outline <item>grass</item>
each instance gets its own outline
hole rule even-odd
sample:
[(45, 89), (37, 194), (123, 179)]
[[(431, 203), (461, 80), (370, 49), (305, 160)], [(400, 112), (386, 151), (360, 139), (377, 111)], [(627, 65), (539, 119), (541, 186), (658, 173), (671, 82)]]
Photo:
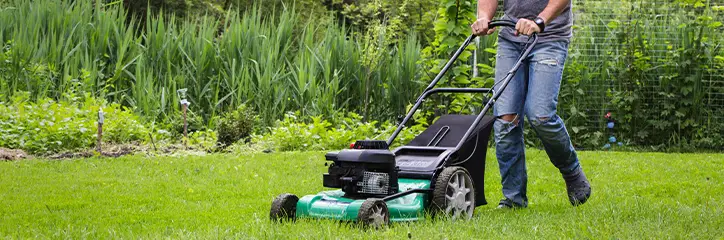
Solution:
[[(411, 238), (420, 239), (465, 238), (635, 238), (721, 238), (724, 234), (724, 167), (724, 154), (682, 154), (595, 152), (580, 152), (581, 159), (593, 186), (593, 198), (583, 206), (573, 208), (567, 203), (563, 182), (543, 151), (529, 150), (528, 154), (530, 208), (518, 211), (496, 211), (493, 204), (477, 208), (472, 222), (428, 221), (395, 225), (390, 229), (367, 232), (331, 221), (302, 220), (294, 224), (273, 224), (268, 221), (269, 206), (273, 198), (280, 193), (289, 192), (299, 195), (310, 194), (322, 190), (321, 175), (325, 170), (322, 152), (304, 153), (255, 154), (173, 157), (124, 157), (117, 159), (89, 159), (62, 161), (36, 160), (0, 163), (0, 234), (0, 238), (241, 238), (265, 239), (302, 238)], [(497, 165), (489, 155), (486, 174), (486, 196), (492, 204), (501, 197)]]

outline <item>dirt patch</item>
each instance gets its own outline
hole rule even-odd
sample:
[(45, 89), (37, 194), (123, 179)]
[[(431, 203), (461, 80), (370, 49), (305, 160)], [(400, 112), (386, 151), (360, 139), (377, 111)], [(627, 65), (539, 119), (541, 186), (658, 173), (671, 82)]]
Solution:
[(69, 152), (54, 154), (47, 157), (49, 159), (57, 160), (62, 159), (87, 158), (98, 156), (114, 158), (141, 152), (145, 152), (144, 148), (137, 145), (125, 144), (127, 145), (109, 145), (105, 147), (100, 154), (99, 154), (92, 150), (83, 151), (75, 152)]
[[(32, 158), (36, 158), (54, 160), (64, 160), (90, 158), (100, 157), (103, 158), (116, 158), (128, 155), (141, 154), (157, 156), (160, 155), (170, 156), (179, 155), (203, 155), (212, 152), (191, 146), (186, 147), (181, 144), (166, 144), (157, 148), (139, 143), (129, 143), (127, 144), (104, 144), (101, 154), (93, 149), (83, 149), (71, 151), (48, 154), (36, 155)], [(21, 150), (15, 150), (0, 148), (0, 161), (9, 160), (27, 159), (31, 158), (28, 154)]]
[(0, 148), (0, 161), (10, 161), (21, 160), (30, 158), (30, 156), (25, 152), (21, 150), (14, 149)]

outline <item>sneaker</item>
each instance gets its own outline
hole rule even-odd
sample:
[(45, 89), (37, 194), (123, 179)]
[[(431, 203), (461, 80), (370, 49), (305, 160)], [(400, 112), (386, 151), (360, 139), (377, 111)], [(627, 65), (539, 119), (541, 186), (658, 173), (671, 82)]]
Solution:
[(585, 203), (591, 195), (591, 188), (590, 184), (585, 175), (582, 169), (580, 167), (573, 172), (573, 173), (563, 176), (566, 184), (568, 196), (570, 202), (573, 206), (577, 206)]
[(498, 209), (516, 209), (523, 208), (525, 207), (521, 205), (513, 202), (512, 200), (506, 198), (501, 200), (497, 208)]

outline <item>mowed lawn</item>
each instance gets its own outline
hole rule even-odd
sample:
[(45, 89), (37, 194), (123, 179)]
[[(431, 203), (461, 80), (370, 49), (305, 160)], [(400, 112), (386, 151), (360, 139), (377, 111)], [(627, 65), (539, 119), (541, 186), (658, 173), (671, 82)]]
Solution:
[(592, 183), (593, 198), (583, 206), (573, 207), (567, 202), (563, 180), (542, 151), (530, 150), (528, 156), (530, 207), (517, 211), (501, 211), (494, 208), (501, 196), (497, 164), (490, 153), (487, 160), (486, 181), (486, 196), (491, 204), (479, 207), (472, 221), (424, 221), (407, 224), (395, 224), (390, 228), (378, 231), (366, 231), (333, 221), (302, 220), (292, 224), (272, 224), (268, 219), (270, 203), (279, 193), (290, 192), (299, 196), (324, 190), (321, 176), (325, 170), (323, 152), (173, 157), (124, 157), (116, 159), (89, 159), (54, 161), (36, 160), (0, 163), (0, 238), (62, 238), (85, 239), (127, 238), (278, 239), (347, 239), (351, 238), (420, 239), (497, 239), (504, 238), (527, 239), (531, 238), (602, 239), (678, 238), (717, 239), (724, 237), (724, 154), (684, 154), (605, 152), (580, 152), (583, 165)]

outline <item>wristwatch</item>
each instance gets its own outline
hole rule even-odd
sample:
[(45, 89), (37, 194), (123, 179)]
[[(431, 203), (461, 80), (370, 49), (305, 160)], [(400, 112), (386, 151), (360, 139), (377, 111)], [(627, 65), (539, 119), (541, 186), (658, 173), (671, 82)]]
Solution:
[(545, 22), (541, 17), (537, 17), (534, 21), (538, 26), (540, 29), (540, 31), (542, 34), (545, 28)]

